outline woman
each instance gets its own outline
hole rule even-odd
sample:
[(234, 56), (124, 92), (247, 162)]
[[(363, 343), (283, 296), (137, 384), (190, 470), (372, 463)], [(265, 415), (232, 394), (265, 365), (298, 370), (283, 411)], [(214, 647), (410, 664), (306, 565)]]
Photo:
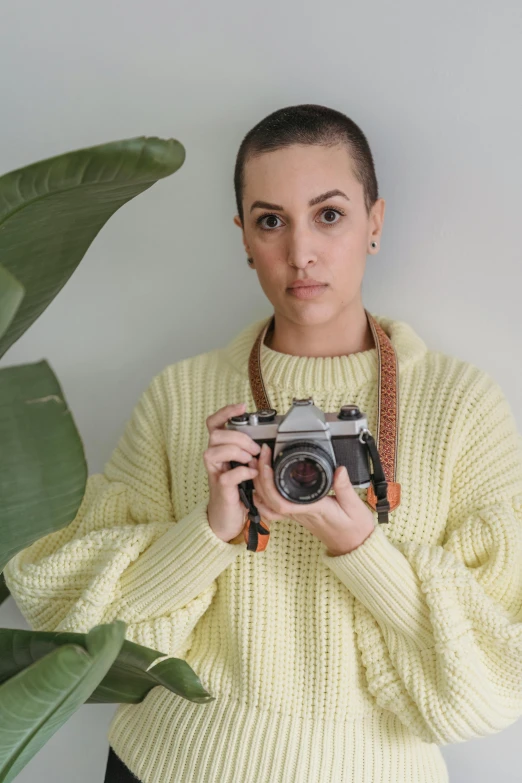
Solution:
[[(230, 416), (255, 408), (247, 370), (251, 349), (267, 318), (246, 326), (227, 346), (166, 366), (143, 393), (103, 473), (91, 476), (78, 517), (66, 528), (40, 540), (9, 562), (5, 581), (31, 625), (36, 629), (84, 631), (119, 617), (128, 623), (126, 638), (188, 661), (216, 700), (203, 705), (190, 702), (158, 686), (138, 705), (119, 705), (109, 729), (110, 755), (106, 781), (182, 782), (441, 783), (449, 779), (440, 746), (500, 731), (522, 715), (522, 448), (512, 412), (498, 384), (479, 367), (430, 349), (406, 322), (373, 315), (389, 337), (397, 355), (401, 390), (397, 477), (402, 487), (401, 503), (381, 526), (362, 488), (353, 486), (344, 468), (335, 469), (333, 493), (311, 504), (288, 503), (275, 487), (270, 453), (261, 452), (251, 436), (224, 427)], [(369, 431), (376, 432), (378, 401), (378, 354), (360, 294), (366, 258), (379, 252), (385, 201), (379, 197), (371, 152), (360, 128), (343, 114), (321, 106), (305, 105), (277, 110), (253, 128), (240, 145), (235, 174), (237, 216), (249, 262), (273, 308), (274, 325), (261, 349), (262, 374), (274, 408), (286, 413), (295, 398), (311, 397), (324, 412), (354, 403), (367, 414)], [(271, 535), (265, 551), (249, 551), (244, 535), (245, 511), (237, 485), (253, 478), (255, 503)]]

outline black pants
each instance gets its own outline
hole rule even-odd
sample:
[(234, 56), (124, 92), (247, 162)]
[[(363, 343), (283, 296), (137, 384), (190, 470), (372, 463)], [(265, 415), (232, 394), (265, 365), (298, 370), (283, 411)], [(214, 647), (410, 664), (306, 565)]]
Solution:
[(104, 783), (134, 783), (139, 780), (128, 768), (109, 745), (109, 751), (105, 776)]

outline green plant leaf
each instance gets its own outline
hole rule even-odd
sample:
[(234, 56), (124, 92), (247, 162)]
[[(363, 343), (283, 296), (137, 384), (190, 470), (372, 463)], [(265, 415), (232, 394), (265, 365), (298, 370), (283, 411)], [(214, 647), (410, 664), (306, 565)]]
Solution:
[(0, 261), (25, 289), (26, 294), (8, 329), (0, 338), (0, 358), (29, 327), (47, 307), (72, 275), (94, 238), (113, 213), (131, 199), (153, 185), (157, 180), (173, 173), (181, 167), (185, 158), (185, 149), (178, 140), (138, 137), (74, 151), (35, 163), (0, 176)]
[[(188, 700), (199, 703), (206, 703), (214, 699), (203, 686), (200, 679), (187, 662), (181, 659), (167, 656), (163, 653), (125, 640), (109, 671), (89, 698), (87, 703), (139, 703), (152, 688), (161, 685)], [(0, 685), (59, 647), (65, 645), (86, 646), (86, 635), (72, 632), (40, 632), (36, 631), (0, 628)]]
[[(24, 333), (53, 300), (75, 270), (95, 236), (116, 210), (160, 179), (173, 173), (184, 163), (185, 150), (177, 140), (139, 137), (72, 152), (27, 166), (0, 177), (0, 357)], [(140, 702), (151, 688), (161, 685), (197, 703), (213, 699), (187, 663), (124, 640), (126, 624), (118, 619), (113, 624), (97, 626), (86, 635), (0, 629), (0, 783), (10, 781), (84, 702)], [(87, 470), (83, 446), (58, 380), (45, 360), (32, 364), (0, 369), (0, 574), (6, 563), (20, 550), (72, 522), (86, 490)], [(0, 603), (9, 594), (4, 578), (0, 580)]]
[(6, 332), (16, 313), (24, 296), (25, 292), (23, 287), (15, 277), (5, 268), (0, 263), (0, 337)]
[(118, 620), (109, 625), (96, 626), (85, 637), (85, 647), (73, 644), (60, 646), (7, 681), (0, 688), (0, 783), (10, 783), (29, 761), (87, 699), (109, 670), (123, 643), (126, 624)]
[(46, 361), (0, 369), (0, 431), (1, 435), (0, 464), (0, 572), (14, 555), (48, 533), (61, 529), (74, 519), (84, 494), (87, 480), (87, 465), (82, 442), (56, 376)]

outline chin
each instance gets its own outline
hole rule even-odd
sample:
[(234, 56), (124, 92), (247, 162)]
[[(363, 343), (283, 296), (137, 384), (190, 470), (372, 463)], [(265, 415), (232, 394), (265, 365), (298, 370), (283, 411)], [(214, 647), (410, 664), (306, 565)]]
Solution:
[(319, 325), (330, 321), (336, 317), (339, 312), (339, 310), (330, 306), (311, 301), (297, 300), (296, 305), (291, 308), (286, 307), (282, 308), (283, 312), (288, 314), (288, 318), (294, 322), (305, 325), (315, 324)]

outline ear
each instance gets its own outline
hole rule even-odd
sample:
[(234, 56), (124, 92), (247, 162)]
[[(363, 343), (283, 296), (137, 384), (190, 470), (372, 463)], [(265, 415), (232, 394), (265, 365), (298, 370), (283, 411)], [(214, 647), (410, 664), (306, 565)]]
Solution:
[(385, 199), (379, 197), (372, 207), (370, 215), (370, 228), (371, 230), (369, 240), (378, 239), (381, 237), (383, 228), (385, 209), (386, 205)]
[(242, 238), (244, 247), (247, 257), (250, 256), (250, 251), (248, 247), (247, 243), (245, 239), (245, 235), (241, 221), (239, 215), (235, 215), (233, 219), (235, 225), (239, 227), (242, 231)]

